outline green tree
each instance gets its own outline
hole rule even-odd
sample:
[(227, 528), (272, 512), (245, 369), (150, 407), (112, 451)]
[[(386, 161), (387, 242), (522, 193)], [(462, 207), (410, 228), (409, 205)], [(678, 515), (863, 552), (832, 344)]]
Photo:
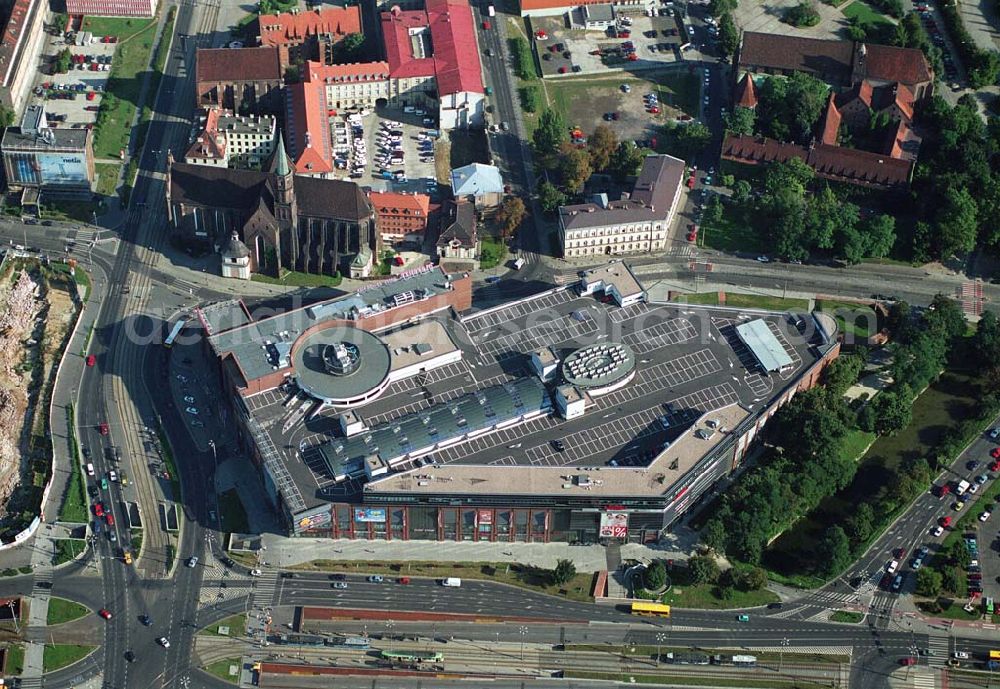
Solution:
[(559, 112), (551, 108), (545, 108), (539, 117), (538, 125), (533, 134), (533, 141), (536, 152), (541, 156), (546, 157), (553, 156), (559, 151), (560, 147), (567, 139), (567, 128), (564, 120)]
[(910, 423), (912, 416), (912, 392), (906, 384), (900, 387), (882, 391), (868, 404), (864, 411), (864, 415), (872, 417), (867, 423), (873, 431), (881, 435), (893, 435), (904, 428)]
[(707, 521), (702, 532), (702, 541), (707, 547), (716, 552), (720, 553), (724, 551), (726, 540), (726, 531), (722, 520), (717, 517), (713, 517)]
[(563, 185), (568, 192), (575, 194), (581, 191), (593, 172), (590, 163), (591, 158), (585, 150), (579, 149), (568, 143), (563, 143), (559, 164)]
[(935, 222), (939, 248), (939, 255), (945, 259), (959, 253), (970, 252), (974, 246), (978, 231), (978, 209), (975, 201), (965, 187), (949, 187), (944, 193), (944, 202), (935, 217)]
[(551, 579), (554, 585), (561, 586), (573, 579), (577, 572), (575, 565), (572, 560), (566, 559), (558, 559), (556, 566), (551, 572)]
[[(842, 355), (829, 364), (824, 371), (824, 382), (831, 395), (838, 397), (842, 396), (848, 388), (857, 382), (864, 365), (864, 360), (856, 355)], [(844, 318), (850, 320), (849, 314)]]
[(709, 12), (713, 17), (718, 17), (736, 10), (738, 5), (737, 0), (710, 0), (708, 7)]
[(71, 67), (72, 61), (72, 52), (67, 48), (65, 48), (57, 54), (55, 62), (55, 71), (58, 73), (67, 73)]
[(964, 541), (960, 540), (956, 540), (951, 543), (946, 553), (949, 562), (953, 565), (960, 568), (965, 569), (969, 567), (972, 559), (971, 554), (966, 546)]
[(756, 112), (754, 109), (738, 106), (725, 115), (723, 119), (727, 131), (734, 135), (743, 135), (748, 136), (753, 134), (756, 123)]
[(13, 125), (15, 121), (15, 112), (11, 109), (0, 105), (0, 128), (5, 128)]
[(962, 308), (958, 301), (938, 293), (932, 300), (929, 308), (924, 315), (924, 319), (929, 330), (949, 342), (958, 337), (964, 336), (966, 329), (966, 322)]
[(866, 502), (862, 502), (853, 513), (848, 523), (849, 536), (854, 544), (864, 544), (874, 534), (876, 521), (874, 511), (870, 503)]
[(677, 156), (687, 160), (692, 159), (709, 145), (712, 139), (712, 132), (706, 125), (699, 122), (693, 122), (687, 125), (679, 125), (673, 128)]
[(550, 213), (557, 211), (560, 206), (565, 204), (565, 196), (557, 187), (546, 180), (541, 183), (538, 187), (539, 204), (543, 211)]
[(730, 188), (734, 186), (736, 180), (734, 175), (730, 174), (720, 174), (720, 183), (723, 187)]
[(628, 140), (620, 142), (612, 158), (608, 169), (618, 182), (623, 182), (629, 177), (637, 174), (645, 156), (642, 150), (637, 147), (633, 141)]
[(542, 104), (542, 100), (540, 88), (537, 84), (527, 84), (519, 89), (519, 93), (522, 107), (526, 112), (533, 113), (537, 112)]
[(611, 128), (603, 124), (597, 126), (588, 140), (588, 152), (590, 156), (590, 164), (593, 170), (600, 172), (606, 170), (609, 166), (613, 155), (618, 145), (617, 137)]
[(743, 572), (740, 577), (740, 588), (749, 591), (760, 590), (764, 588), (768, 582), (767, 571), (760, 567), (755, 567)]
[(815, 26), (820, 22), (821, 18), (818, 11), (813, 3), (804, 1), (796, 5), (785, 10), (782, 20), (792, 26), (799, 28), (805, 28)]
[(715, 226), (719, 224), (723, 217), (723, 207), (719, 195), (713, 194), (710, 198), (705, 207), (705, 211), (703, 217), (703, 224), (710, 226)]
[(994, 312), (985, 310), (978, 324), (976, 332), (972, 340), (972, 347), (980, 367), (993, 367), (1000, 364), (1000, 320)]
[(733, 186), (733, 191), (732, 198), (735, 203), (740, 204), (745, 204), (750, 200), (752, 193), (752, 187), (748, 181), (740, 179)]
[(740, 43), (740, 34), (730, 13), (727, 12), (721, 15), (719, 22), (718, 43), (719, 49), (723, 56), (732, 56), (737, 50)]
[(499, 230), (501, 237), (508, 238), (513, 234), (526, 216), (526, 210), (523, 202), (519, 197), (511, 196), (504, 199), (494, 216), (494, 220)]
[(941, 593), (943, 582), (943, 578), (940, 572), (933, 568), (929, 567), (923, 567), (917, 572), (916, 583), (916, 593), (921, 596), (930, 597), (936, 597)]
[(941, 573), (942, 578), (941, 589), (955, 595), (959, 594), (963, 587), (957, 570), (953, 567), (946, 567)]
[(524, 81), (533, 81), (537, 76), (531, 50), (526, 40), (521, 37), (509, 38), (509, 44), (514, 64), (515, 73), (520, 80)]
[(862, 235), (866, 238), (865, 253), (867, 258), (882, 258), (889, 255), (896, 241), (895, 220), (893, 216), (880, 214), (872, 217), (863, 223)]
[(826, 576), (831, 576), (840, 572), (850, 564), (851, 558), (851, 553), (849, 540), (842, 527), (834, 525), (828, 528), (824, 534), (820, 550), (825, 554), (825, 559), (822, 564), (823, 572)]
[(688, 573), (690, 582), (695, 585), (709, 583), (714, 583), (719, 579), (720, 571), (718, 564), (713, 558), (707, 556), (697, 555), (688, 559)]
[(661, 560), (654, 560), (645, 570), (643, 578), (644, 586), (647, 590), (656, 591), (662, 588), (665, 584), (667, 579), (666, 570), (664, 564)]
[(364, 56), (364, 36), (360, 33), (349, 33), (340, 41), (334, 47), (335, 58), (338, 62), (345, 63), (360, 62)]

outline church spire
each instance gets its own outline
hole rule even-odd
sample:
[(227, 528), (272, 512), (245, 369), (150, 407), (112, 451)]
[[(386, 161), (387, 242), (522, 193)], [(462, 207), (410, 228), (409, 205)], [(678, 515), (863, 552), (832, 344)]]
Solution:
[(273, 172), (280, 177), (284, 177), (289, 175), (291, 171), (285, 148), (281, 131), (279, 130), (275, 154), (272, 161)]

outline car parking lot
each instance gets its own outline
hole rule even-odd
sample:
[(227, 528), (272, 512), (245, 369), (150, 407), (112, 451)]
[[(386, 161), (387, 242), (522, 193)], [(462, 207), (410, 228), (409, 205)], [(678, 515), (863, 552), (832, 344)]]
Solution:
[(689, 42), (685, 26), (674, 17), (672, 7), (661, 6), (662, 15), (646, 16), (639, 9), (625, 19), (628, 23), (622, 23), (621, 14), (617, 25), (606, 30), (584, 30), (580, 28), (567, 28), (562, 17), (533, 17), (529, 23), (534, 48), (538, 55), (543, 77), (577, 74), (597, 74), (613, 69), (641, 70), (653, 69), (678, 62), (685, 57), (680, 47)]
[(380, 191), (396, 191), (428, 193), (436, 197), (438, 182), (435, 169), (434, 152), (439, 143), (438, 130), (427, 112), (406, 112), (396, 109), (380, 109), (376, 112), (332, 118), (333, 136), (335, 155), (346, 164), (336, 172), (338, 177), (350, 178), (358, 183)]
[[(95, 36), (93, 42), (79, 47), (72, 41), (68, 42), (62, 37), (46, 36), (47, 40), (45, 52), (42, 57), (43, 64), (48, 66), (40, 70), (35, 82), (34, 93), (35, 98), (44, 101), (46, 111), (53, 126), (74, 127), (83, 127), (94, 123), (112, 67), (117, 42), (109, 42), (108, 38)], [(57, 55), (67, 47), (72, 57), (70, 69), (65, 73), (53, 74), (51, 67)]]

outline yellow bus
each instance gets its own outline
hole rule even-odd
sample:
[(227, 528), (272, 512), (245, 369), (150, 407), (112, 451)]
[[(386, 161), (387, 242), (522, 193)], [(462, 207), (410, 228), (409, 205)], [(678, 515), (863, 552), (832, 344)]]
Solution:
[(670, 606), (659, 603), (640, 601), (636, 601), (631, 604), (631, 613), (635, 615), (666, 617), (670, 617), (671, 611)]
[(990, 650), (989, 655), (989, 659), (992, 660), (1000, 660), (1000, 650)]

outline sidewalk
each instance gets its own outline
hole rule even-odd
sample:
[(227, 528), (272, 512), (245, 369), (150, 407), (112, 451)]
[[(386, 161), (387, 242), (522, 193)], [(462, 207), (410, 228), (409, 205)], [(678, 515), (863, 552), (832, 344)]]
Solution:
[[(318, 559), (335, 560), (473, 562), (509, 562), (552, 569), (560, 558), (571, 560), (580, 572), (592, 572), (606, 569), (606, 549), (600, 545), (578, 546), (562, 543), (445, 542), (435, 541), (371, 541), (289, 538), (267, 533), (260, 538), (267, 549), (264, 559), (269, 566), (286, 567)], [(626, 544), (621, 547), (622, 560), (633, 559), (647, 561), (656, 558), (686, 559), (688, 553), (635, 544)]]

